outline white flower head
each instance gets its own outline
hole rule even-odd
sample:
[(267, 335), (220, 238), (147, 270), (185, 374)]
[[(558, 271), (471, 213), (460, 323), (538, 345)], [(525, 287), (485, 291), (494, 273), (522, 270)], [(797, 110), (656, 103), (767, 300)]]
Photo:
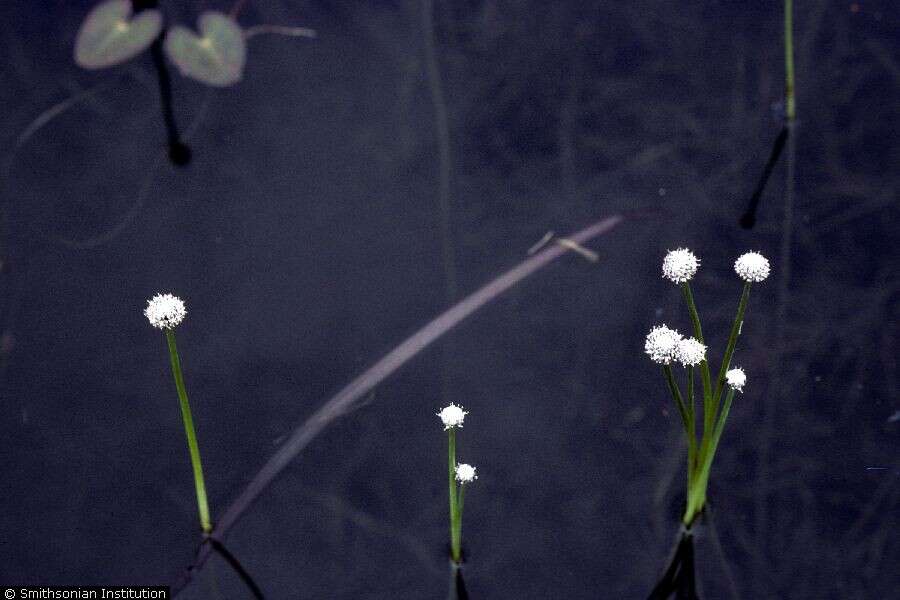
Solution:
[(472, 482), (479, 477), (476, 474), (476, 468), (468, 464), (462, 463), (456, 465), (456, 479), (459, 483), (464, 484)]
[(768, 260), (760, 254), (756, 252), (750, 252), (742, 255), (736, 260), (734, 267), (735, 271), (744, 281), (758, 283), (763, 281), (769, 276), (770, 270), (770, 265)]
[(648, 334), (645, 343), (645, 351), (653, 361), (664, 365), (668, 365), (677, 358), (678, 350), (682, 337), (677, 331), (670, 329), (665, 325), (654, 326)]
[(179, 298), (171, 294), (158, 294), (149, 300), (144, 313), (153, 327), (161, 329), (172, 329), (181, 323), (184, 319), (186, 315), (186, 309), (183, 301)]
[(745, 372), (740, 368), (735, 368), (726, 372), (726, 382), (731, 388), (739, 392), (742, 392), (747, 379)]
[(463, 410), (462, 407), (451, 403), (450, 405), (444, 408), (437, 414), (440, 418), (444, 425), (445, 430), (455, 427), (462, 427), (465, 416), (468, 412)]
[(665, 257), (662, 266), (663, 277), (675, 283), (684, 283), (690, 280), (696, 273), (700, 263), (699, 259), (689, 250), (685, 248), (680, 248), (673, 251), (669, 251)]
[(684, 367), (697, 365), (704, 360), (707, 347), (696, 339), (692, 337), (680, 340), (677, 347), (676, 354), (676, 358)]

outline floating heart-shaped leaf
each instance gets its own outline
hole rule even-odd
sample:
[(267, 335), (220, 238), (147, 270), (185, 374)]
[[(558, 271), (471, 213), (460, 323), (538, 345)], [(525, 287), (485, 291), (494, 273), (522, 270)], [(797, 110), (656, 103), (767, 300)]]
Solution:
[(241, 79), (246, 57), (246, 44), (243, 31), (233, 18), (217, 11), (207, 11), (200, 15), (198, 23), (201, 36), (182, 26), (173, 26), (167, 33), (164, 45), (165, 52), (169, 58), (178, 68), (181, 74), (212, 86), (221, 87), (233, 84)]
[(163, 20), (160, 11), (151, 9), (142, 11), (132, 19), (132, 2), (128, 0), (109, 0), (98, 5), (89, 13), (78, 32), (75, 45), (75, 60), (78, 65), (87, 69), (98, 69), (115, 65), (126, 61), (146, 49), (161, 32)]

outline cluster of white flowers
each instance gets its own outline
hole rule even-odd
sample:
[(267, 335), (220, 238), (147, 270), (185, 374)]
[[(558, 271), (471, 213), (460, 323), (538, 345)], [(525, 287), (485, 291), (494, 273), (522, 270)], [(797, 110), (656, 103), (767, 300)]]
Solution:
[(451, 403), (450, 405), (444, 408), (437, 414), (440, 418), (444, 425), (444, 429), (447, 430), (454, 427), (462, 427), (465, 416), (468, 412), (463, 410), (462, 407)]
[(184, 319), (186, 315), (186, 309), (183, 301), (179, 298), (171, 294), (158, 294), (149, 300), (144, 313), (151, 325), (160, 329), (172, 329), (181, 323)]
[(654, 362), (665, 365), (669, 365), (674, 361), (678, 361), (684, 366), (694, 366), (705, 360), (706, 346), (694, 338), (684, 338), (678, 331), (668, 328), (665, 324), (653, 327), (646, 337), (645, 344), (645, 351)]
[(456, 465), (456, 479), (461, 484), (471, 483), (478, 478), (475, 467), (471, 465), (462, 463)]
[[(696, 338), (685, 338), (675, 330), (668, 328), (665, 324), (653, 327), (646, 337), (645, 344), (645, 351), (654, 362), (668, 366), (674, 361), (679, 361), (684, 367), (697, 365), (705, 360), (707, 347)], [(697, 273), (700, 262), (698, 258), (686, 247), (667, 252), (662, 265), (663, 277), (675, 283), (686, 283)], [(744, 281), (756, 283), (762, 282), (770, 275), (770, 262), (758, 252), (749, 252), (740, 256), (736, 261), (734, 267), (735, 271)], [(733, 369), (726, 374), (728, 385), (740, 392), (747, 378), (741, 369)]]
[(669, 251), (664, 259), (662, 267), (663, 277), (677, 283), (683, 283), (688, 281), (694, 276), (698, 269), (700, 262), (698, 258), (689, 250), (685, 248), (680, 248), (673, 251)]
[[(444, 426), (445, 431), (455, 427), (462, 427), (465, 417), (469, 413), (460, 406), (452, 403), (437, 413), (437, 414)], [(463, 463), (458, 463), (455, 470), (455, 478), (461, 484), (471, 483), (477, 478), (475, 466)]]
[[(680, 248), (668, 252), (664, 258), (662, 265), (663, 277), (675, 283), (684, 283), (692, 279), (698, 269), (700, 262), (696, 255), (687, 248)], [(734, 265), (735, 272), (744, 280), (748, 282), (758, 283), (763, 281), (770, 275), (770, 265), (768, 260), (757, 252), (749, 252), (739, 256)]]
[(756, 252), (750, 252), (742, 255), (737, 259), (734, 265), (735, 272), (746, 282), (758, 283), (763, 281), (769, 276), (770, 270), (770, 265), (768, 260), (760, 254)]
[(646, 337), (645, 344), (645, 352), (650, 356), (651, 360), (660, 364), (669, 365), (677, 358), (679, 344), (683, 338), (676, 330), (672, 330), (665, 325), (662, 325), (653, 327)]
[(676, 354), (676, 359), (684, 366), (694, 366), (702, 362), (705, 358), (707, 347), (695, 338), (687, 338), (680, 341), (677, 347)]
[(726, 372), (726, 381), (730, 388), (742, 393), (747, 378), (745, 372), (740, 368), (735, 368)]

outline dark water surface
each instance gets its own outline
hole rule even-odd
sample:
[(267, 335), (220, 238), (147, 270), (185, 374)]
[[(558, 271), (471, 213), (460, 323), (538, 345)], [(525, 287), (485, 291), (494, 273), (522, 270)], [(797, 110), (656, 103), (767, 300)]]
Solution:
[[(288, 435), (341, 386), (446, 307), (513, 265), (550, 229), (563, 236), (610, 214), (636, 209), (663, 209), (654, 217), (629, 222), (590, 244), (600, 261), (567, 255), (478, 313), (379, 387), (363, 408), (334, 423), (297, 458), (239, 521), (225, 541), (271, 598), (446, 598), (447, 589), (446, 440), (435, 413), (451, 400), (471, 411), (458, 439), (460, 459), (478, 465), (479, 479), (467, 492), (463, 531), (470, 598), (644, 598), (666, 565), (684, 500), (684, 449), (680, 423), (657, 368), (643, 354), (643, 337), (654, 322), (690, 329), (678, 290), (658, 275), (664, 251), (686, 244), (703, 259), (693, 289), (715, 358), (722, 352), (741, 286), (730, 265), (741, 252), (758, 249), (772, 261), (773, 276), (754, 288), (736, 360), (750, 380), (732, 411), (709, 484), (714, 519), (695, 540), (702, 598), (888, 599), (900, 590), (900, 417), (900, 281), (898, 263), (900, 19), (895, 2), (798, 2), (795, 7), (798, 107), (793, 218), (785, 248), (785, 159), (776, 165), (752, 231), (737, 225), (782, 123), (783, 69), (780, 2), (435, 2), (433, 44), (440, 87), (430, 75), (422, 2), (247, 1), (239, 22), (306, 26), (318, 30), (318, 40), (263, 36), (252, 39), (243, 81), (217, 92), (173, 73), (175, 116), (190, 138), (194, 161), (184, 169), (168, 164), (154, 68), (148, 54), (106, 71), (84, 72), (71, 59), (76, 29), (93, 2), (8, 0), (0, 5), (0, 130), (3, 136), (0, 411), (0, 584), (166, 584), (179, 577), (199, 543), (191, 470), (163, 338), (141, 314), (148, 296), (168, 290), (186, 299), (189, 313), (178, 334), (215, 519)], [(221, 559), (212, 560), (183, 598), (250, 597)], [(17, 148), (16, 140), (41, 112), (104, 81), (107, 85), (43, 127)], [(199, 9), (230, 9), (228, 1), (160, 2), (169, 19), (193, 26)], [(444, 205), (450, 244), (442, 247), (441, 164), (450, 189)]]

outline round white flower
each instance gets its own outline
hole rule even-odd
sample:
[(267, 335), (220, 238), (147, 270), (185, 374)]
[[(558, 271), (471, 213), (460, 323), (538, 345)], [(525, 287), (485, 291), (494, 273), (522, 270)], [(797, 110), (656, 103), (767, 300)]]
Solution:
[(758, 283), (763, 281), (769, 276), (770, 270), (770, 265), (768, 260), (760, 254), (756, 252), (750, 252), (742, 255), (736, 260), (734, 267), (736, 273), (745, 281)]
[(681, 340), (678, 344), (676, 352), (676, 358), (684, 367), (697, 365), (704, 360), (707, 347), (695, 338), (686, 338)]
[(179, 298), (171, 294), (158, 294), (150, 299), (144, 313), (151, 325), (160, 329), (172, 329), (181, 323), (184, 319), (186, 315), (186, 309), (183, 301)]
[(741, 393), (747, 378), (742, 368), (735, 368), (726, 372), (726, 381), (729, 387)]
[(645, 352), (650, 356), (651, 360), (660, 364), (668, 365), (677, 358), (679, 344), (683, 338), (677, 331), (670, 329), (664, 325), (653, 327), (646, 337), (645, 346)]
[(475, 467), (464, 463), (457, 464), (456, 471), (456, 478), (459, 483), (463, 484), (470, 483), (478, 478)]
[(683, 283), (689, 281), (696, 273), (700, 263), (699, 259), (689, 250), (685, 248), (681, 248), (673, 251), (669, 251), (665, 257), (662, 266), (663, 277), (677, 283)]
[(463, 410), (462, 407), (452, 403), (443, 409), (437, 414), (445, 426), (445, 430), (455, 427), (462, 427), (465, 416), (468, 412)]

